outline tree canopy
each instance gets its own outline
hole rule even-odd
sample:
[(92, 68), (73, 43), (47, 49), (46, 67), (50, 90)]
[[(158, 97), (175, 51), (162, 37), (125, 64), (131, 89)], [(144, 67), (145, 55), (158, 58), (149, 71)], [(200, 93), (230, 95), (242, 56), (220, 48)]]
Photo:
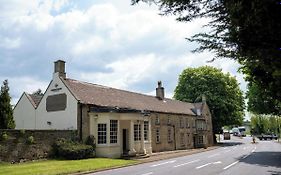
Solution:
[(207, 103), (209, 107), (212, 114), (213, 129), (214, 133), (219, 133), (222, 127), (226, 125), (241, 125), (243, 120), (244, 112), (243, 113), (244, 105), (244, 100), (242, 92), (240, 89), (236, 79), (228, 74), (230, 73), (225, 74), (220, 70), (216, 68), (208, 66), (205, 66), (197, 68), (187, 68), (180, 74), (178, 84), (175, 90), (174, 98), (178, 100), (189, 102), (196, 102), (197, 99), (203, 95), (205, 95), (207, 99)]
[(15, 123), (13, 119), (13, 111), (12, 107), (10, 103), (11, 102), (11, 98), (9, 94), (8, 80), (5, 80), (3, 83), (2, 87), (1, 85), (0, 100), (0, 129), (14, 129), (15, 127)]
[[(246, 75), (247, 81), (255, 83), (261, 89), (265, 89), (267, 94), (279, 107), (277, 109), (281, 109), (281, 47), (281, 25), (280, 21), (281, 17), (281, 5), (280, 0), (219, 0), (171, 0), (132, 0), (133, 4), (143, 1), (157, 4), (164, 15), (176, 15), (179, 21), (187, 22), (197, 18), (201, 18), (205, 17), (211, 19), (207, 26), (211, 28), (211, 31), (207, 33), (198, 33), (187, 40), (201, 44), (195, 51), (199, 51), (209, 50), (215, 53), (216, 58), (226, 57), (235, 59), (242, 65), (241, 70)], [(280, 110), (277, 112), (281, 114)]]

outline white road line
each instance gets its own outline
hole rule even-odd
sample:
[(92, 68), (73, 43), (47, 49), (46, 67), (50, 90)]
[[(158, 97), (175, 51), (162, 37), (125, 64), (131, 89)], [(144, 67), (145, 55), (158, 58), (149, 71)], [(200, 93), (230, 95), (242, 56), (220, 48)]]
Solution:
[(209, 163), (196, 167), (196, 169), (199, 169), (209, 165), (213, 163)]
[(229, 149), (226, 147), (224, 148), (222, 149)]
[(198, 158), (197, 160), (195, 160), (181, 164), (173, 166), (176, 167), (174, 168), (182, 166), (193, 163), (200, 161)]
[(214, 157), (220, 155), (220, 153), (218, 153), (208, 156), (208, 158)]
[(248, 155), (246, 155), (243, 157), (241, 158), (244, 159), (250, 155), (249, 153)]
[(213, 164), (221, 164), (223, 162), (220, 161), (216, 161), (218, 162), (214, 162)]
[(154, 173), (152, 172), (148, 172), (150, 173), (141, 174), (144, 175), (150, 175)]
[(165, 162), (158, 164), (156, 164), (149, 167), (154, 167), (167, 164), (176, 162), (176, 160), (171, 161)]
[(240, 161), (237, 161), (223, 168), (224, 170), (229, 168), (234, 165), (238, 163)]

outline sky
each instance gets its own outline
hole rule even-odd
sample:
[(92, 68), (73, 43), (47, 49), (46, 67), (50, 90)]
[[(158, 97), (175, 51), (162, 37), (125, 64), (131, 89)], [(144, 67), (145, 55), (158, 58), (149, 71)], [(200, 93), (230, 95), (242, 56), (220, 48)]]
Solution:
[(18, 0), (0, 0), (0, 82), (8, 78), (13, 105), (17, 102), (23, 92), (31, 93), (40, 88), (45, 91), (52, 77), (54, 67), (53, 62), (59, 59), (65, 60), (67, 77), (93, 83), (146, 94), (154, 95), (157, 81), (161, 80), (164, 87), (166, 97), (172, 98), (180, 74), (185, 68), (202, 66), (207, 65), (219, 68), (237, 78), (242, 90), (246, 91), (246, 85), (242, 74), (238, 73), (239, 64), (230, 59), (218, 59), (211, 63), (206, 62), (214, 57), (212, 52), (194, 53), (190, 52), (197, 47), (196, 43), (191, 43), (184, 39), (202, 31), (209, 31), (201, 27), (209, 21), (202, 18), (188, 23), (181, 23), (176, 21), (174, 16), (161, 16), (157, 6), (141, 3), (132, 7), (130, 0), (85, 0), (81, 1), (67, 0), (30, 0), (26, 1)]

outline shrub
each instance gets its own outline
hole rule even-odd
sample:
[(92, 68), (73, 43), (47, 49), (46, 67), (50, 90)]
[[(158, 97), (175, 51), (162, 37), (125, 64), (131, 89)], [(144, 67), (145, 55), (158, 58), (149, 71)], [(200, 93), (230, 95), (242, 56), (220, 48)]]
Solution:
[(72, 160), (81, 159), (87, 158), (94, 157), (94, 149), (92, 146), (79, 143), (64, 139), (58, 139), (53, 145), (53, 155), (56, 157)]
[(26, 143), (29, 144), (34, 144), (34, 137), (33, 136), (29, 136), (26, 140)]
[(96, 143), (95, 138), (93, 135), (91, 135), (87, 137), (85, 144), (88, 145), (92, 146), (94, 149), (96, 147)]
[(8, 138), (8, 134), (5, 132), (4, 131), (1, 135), (0, 140), (3, 141), (7, 140)]
[(19, 133), (22, 138), (25, 134), (25, 130), (23, 129), (21, 129)]

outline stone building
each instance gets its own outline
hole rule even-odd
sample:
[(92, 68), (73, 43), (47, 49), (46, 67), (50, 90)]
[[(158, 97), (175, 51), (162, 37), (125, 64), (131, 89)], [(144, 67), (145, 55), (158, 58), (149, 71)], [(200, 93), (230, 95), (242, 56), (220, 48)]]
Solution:
[(77, 130), (81, 140), (85, 140), (88, 136), (93, 135), (96, 140), (96, 155), (102, 157), (120, 157), (124, 155), (149, 154), (153, 152), (209, 146), (213, 144), (212, 137), (212, 121), (209, 109), (204, 98), (201, 103), (188, 103), (166, 98), (161, 82), (158, 82), (158, 86), (156, 89), (156, 96), (146, 95), (80, 81), (71, 79), (66, 77), (64, 61), (59, 60), (55, 62), (55, 67), (53, 77), (46, 91), (39, 101), (37, 97), (32, 99), (28, 94), (24, 93), (18, 102), (14, 109), (14, 117), (17, 129), (64, 130)]

